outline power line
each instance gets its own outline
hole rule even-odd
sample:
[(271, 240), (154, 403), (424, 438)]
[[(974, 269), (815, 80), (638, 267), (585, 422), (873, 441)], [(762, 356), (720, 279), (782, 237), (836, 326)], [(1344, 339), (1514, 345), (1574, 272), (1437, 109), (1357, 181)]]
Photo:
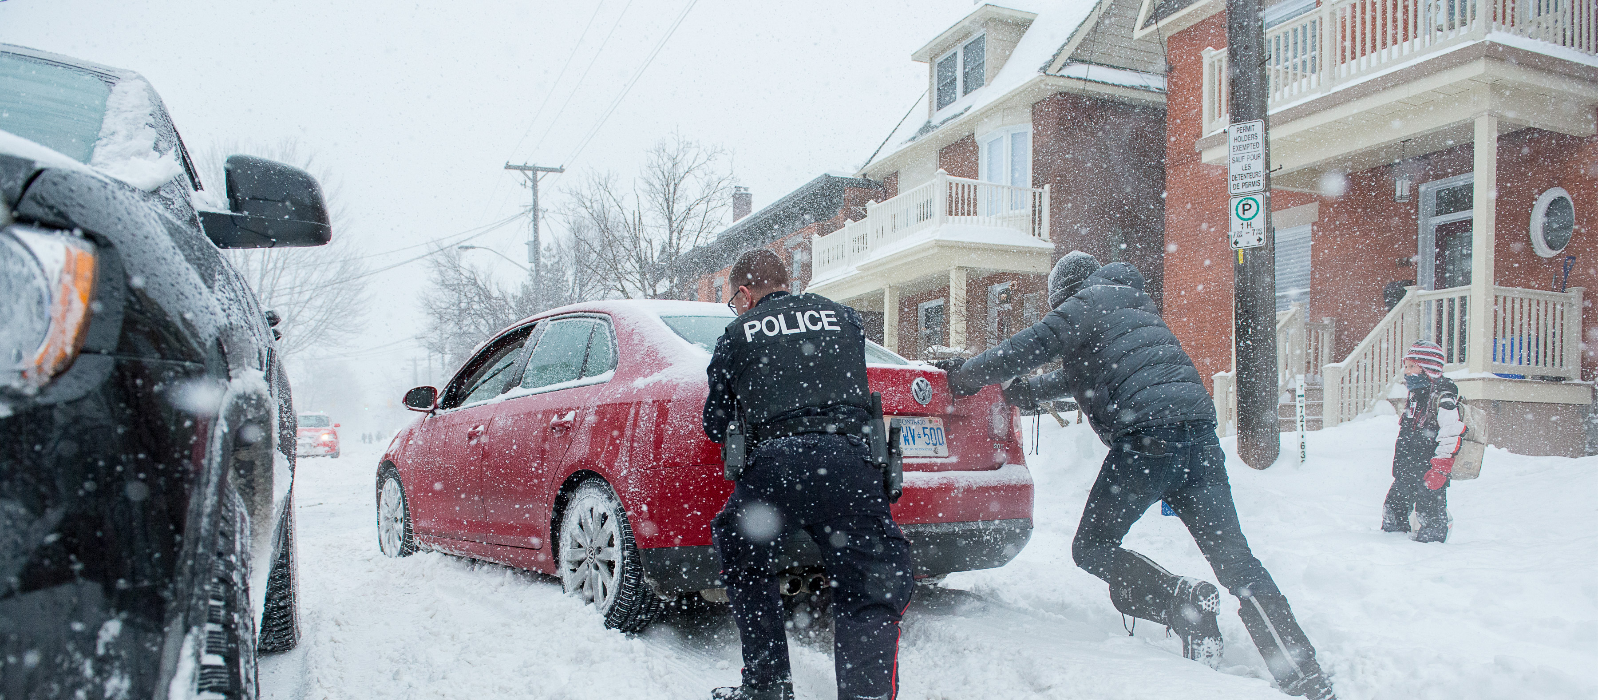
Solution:
[[(443, 247), (414, 257), (371, 270), (355, 276), (348, 277), (306, 289), (293, 289), (284, 293), (307, 293), (341, 285), (347, 282), (372, 276), (436, 254), (449, 248)], [(521, 217), (520, 213), (496, 224), (492, 227), (456, 242), (457, 244), (483, 236), (500, 228)]]
[(656, 45), (645, 61), (635, 73), (621, 92), (612, 102), (606, 111), (586, 136), (573, 153), (565, 162), (570, 163), (575, 162), (577, 157), (597, 133), (644, 73), (699, 0), (690, 0), (676, 18), (671, 26)]
[(617, 17), (595, 54), (591, 58), (584, 71), (580, 76), (574, 88), (563, 102), (560, 108), (535, 145), (531, 150), (535, 152), (540, 148), (574, 96), (582, 87), (587, 76), (608, 44), (610, 39), (620, 24), (621, 20), (631, 6), (633, 0), (629, 0)]
[(497, 227), (523, 216), (520, 212), (511, 215), (505, 219), (426, 241), (385, 251), (357, 256), (351, 259), (360, 260), (376, 257), (380, 257), (415, 248), (432, 245), (453, 237), (471, 234), (487, 227)]

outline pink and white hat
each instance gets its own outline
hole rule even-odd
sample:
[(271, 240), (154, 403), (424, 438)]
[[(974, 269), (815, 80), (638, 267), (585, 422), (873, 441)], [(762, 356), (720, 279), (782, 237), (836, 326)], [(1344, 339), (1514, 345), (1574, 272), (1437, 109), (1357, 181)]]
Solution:
[(1433, 342), (1425, 340), (1418, 340), (1411, 345), (1403, 359), (1416, 361), (1428, 376), (1435, 378), (1442, 376), (1445, 354), (1441, 346)]

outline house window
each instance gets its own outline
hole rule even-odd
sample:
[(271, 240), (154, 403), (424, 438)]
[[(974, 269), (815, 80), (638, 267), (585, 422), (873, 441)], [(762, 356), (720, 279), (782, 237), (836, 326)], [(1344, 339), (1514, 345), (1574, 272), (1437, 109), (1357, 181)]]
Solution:
[(987, 296), (987, 334), (988, 345), (992, 346), (1011, 336), (1015, 331), (1011, 323), (1011, 312), (1014, 307), (1014, 294), (1012, 282), (989, 285)]
[(1530, 220), (1530, 235), (1535, 252), (1543, 257), (1553, 257), (1561, 253), (1571, 241), (1575, 226), (1575, 214), (1572, 200), (1568, 192), (1557, 186), (1542, 193), (1535, 203)]
[[(980, 180), (1021, 188), (1031, 187), (1031, 169), (1030, 126), (1020, 125), (990, 132), (979, 139)], [(1014, 190), (1008, 193), (991, 187), (982, 199), (983, 215), (990, 215), (1025, 209), (1029, 207), (1029, 193), (1021, 190)]]
[(713, 297), (712, 301), (716, 303), (724, 303), (724, 287), (726, 283), (726, 278), (718, 277), (713, 279)]
[(1263, 19), (1266, 29), (1270, 29), (1302, 15), (1315, 9), (1317, 4), (1315, 0), (1284, 0), (1266, 8)]
[(918, 304), (918, 332), (919, 346), (924, 350), (933, 346), (943, 345), (945, 341), (946, 319), (945, 299), (937, 299)]
[(934, 65), (935, 88), (936, 98), (935, 102), (936, 110), (941, 110), (956, 101), (959, 97), (970, 93), (984, 84), (985, 64), (985, 36), (980, 34), (937, 59)]

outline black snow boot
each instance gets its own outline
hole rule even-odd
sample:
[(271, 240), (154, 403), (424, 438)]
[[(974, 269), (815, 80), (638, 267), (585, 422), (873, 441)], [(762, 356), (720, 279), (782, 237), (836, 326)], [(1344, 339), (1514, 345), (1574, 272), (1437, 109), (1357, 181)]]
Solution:
[(1220, 607), (1218, 589), (1209, 582), (1189, 577), (1182, 577), (1177, 581), (1166, 618), (1169, 626), (1182, 640), (1184, 657), (1201, 662), (1214, 669), (1219, 668), (1222, 660), (1223, 642), (1217, 620), (1217, 614)]
[(1409, 533), (1411, 529), (1408, 516), (1400, 514), (1386, 507), (1384, 510), (1381, 528), (1383, 532), (1392, 532)]
[(784, 680), (764, 688), (758, 688), (748, 685), (742, 685), (738, 687), (726, 687), (714, 689), (712, 695), (712, 700), (793, 700), (794, 696), (792, 681)]
[(1246, 594), (1240, 597), (1240, 616), (1279, 687), (1286, 694), (1305, 697), (1315, 700), (1336, 700), (1331, 684), (1315, 658), (1315, 651), (1296, 621), (1286, 598), (1280, 592)]
[(1447, 515), (1443, 518), (1432, 518), (1424, 519), (1417, 531), (1411, 537), (1414, 541), (1422, 543), (1443, 543), (1447, 540), (1451, 526), (1451, 518)]

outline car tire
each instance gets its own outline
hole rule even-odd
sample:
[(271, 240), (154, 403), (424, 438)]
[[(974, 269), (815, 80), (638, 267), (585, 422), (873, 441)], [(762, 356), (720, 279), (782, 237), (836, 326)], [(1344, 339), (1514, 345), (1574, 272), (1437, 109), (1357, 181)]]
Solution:
[(248, 595), (249, 521), (245, 504), (233, 489), (227, 488), (223, 494), (214, 544), (209, 555), (209, 573), (200, 592), (204, 597), (205, 618), (198, 631), (202, 642), (196, 650), (196, 696), (201, 697), (217, 697), (239, 700), (253, 699), (258, 696), (257, 667), (253, 614)]
[(390, 557), (406, 557), (416, 552), (417, 548), (408, 504), (398, 472), (393, 467), (386, 467), (380, 471), (377, 489), (377, 525), (379, 551)]
[(590, 479), (580, 484), (572, 493), (563, 511), (557, 542), (557, 563), (564, 590), (595, 606), (604, 618), (605, 627), (626, 632), (643, 631), (661, 608), (662, 602), (648, 586), (629, 520), (618, 498), (602, 479)]
[(335, 459), (339, 458), (340, 454), (338, 451), (337, 451), (330, 453), (328, 456), (333, 459)]
[(259, 653), (277, 653), (290, 650), (297, 646), (300, 638), (298, 612), (298, 577), (293, 498), (292, 493), (285, 505), (273, 539), (274, 554), (267, 579), (258, 649)]

